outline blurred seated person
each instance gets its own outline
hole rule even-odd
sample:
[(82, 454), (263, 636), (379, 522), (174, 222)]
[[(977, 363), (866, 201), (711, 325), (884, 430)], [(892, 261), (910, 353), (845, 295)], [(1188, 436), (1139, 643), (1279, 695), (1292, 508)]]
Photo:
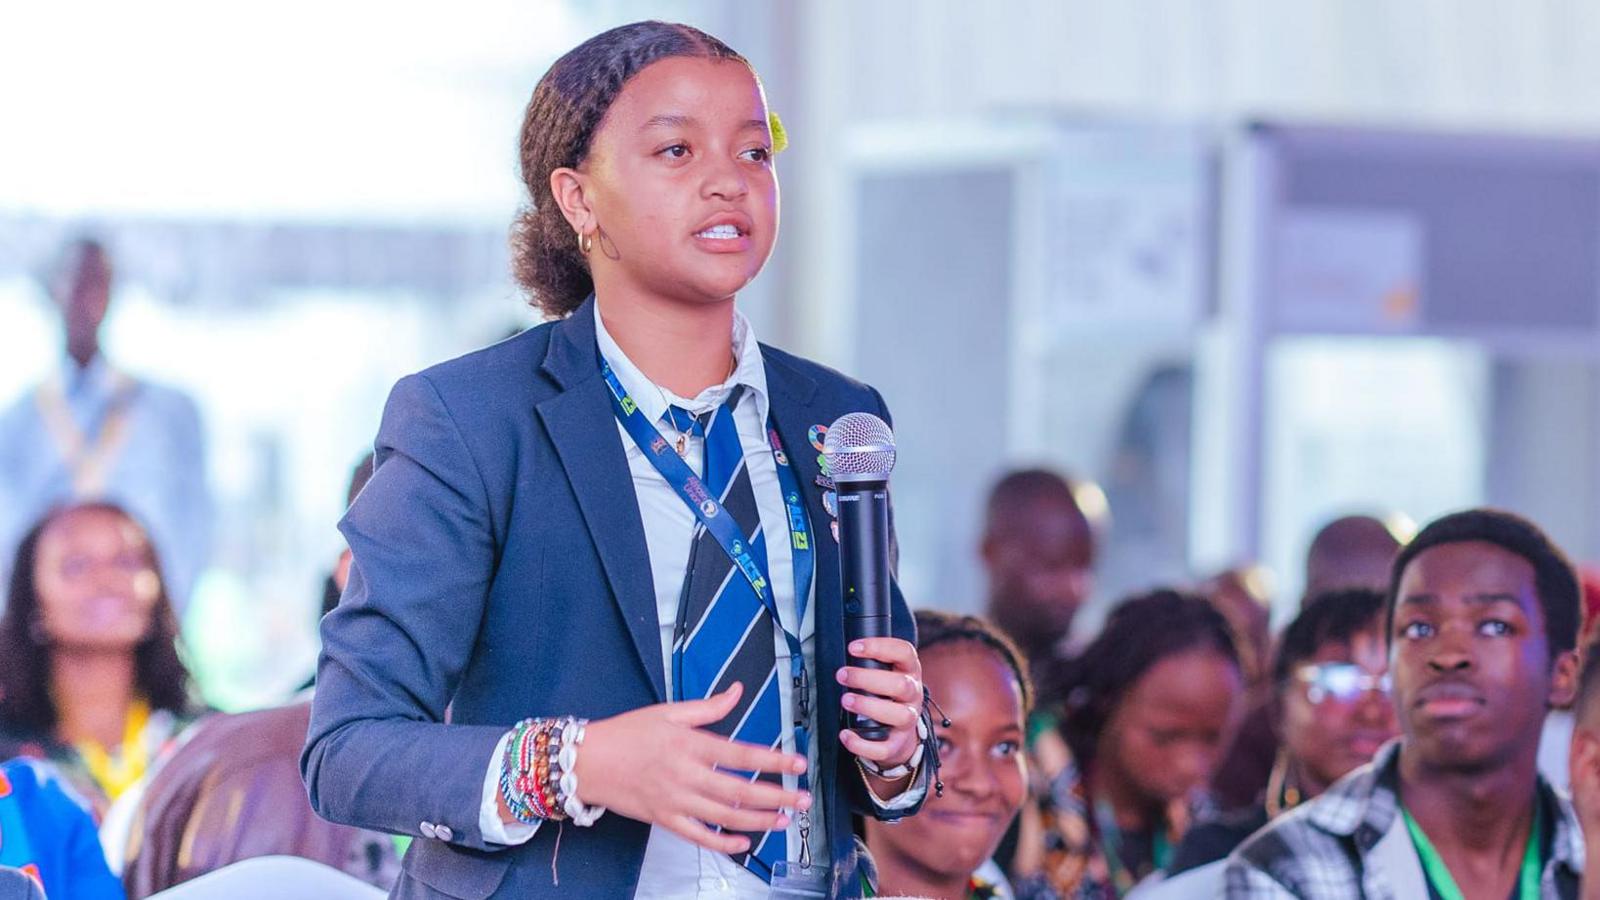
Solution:
[[(335, 567), (326, 580), (321, 610), (321, 615), (325, 615), (337, 606), (347, 583), (352, 556), (351, 550), (347, 546), (340, 554), (336, 562)], [(353, 503), (372, 475), (374, 464), (374, 453), (368, 452), (353, 470), (347, 494), (346, 508)]]
[(311, 811), (297, 763), (309, 725), (309, 702), (235, 715), (214, 715), (199, 723), (151, 779), (134, 815), (122, 878), (130, 896), (141, 898), (245, 859), (272, 856), (291, 856), (317, 861), (387, 891), (398, 877), (398, 855), (390, 836), (326, 822)]
[[(1387, 592), (1389, 567), (1404, 538), (1415, 530), (1409, 521), (1398, 515), (1385, 519), (1364, 515), (1351, 515), (1332, 520), (1319, 530), (1308, 547), (1304, 573), (1305, 591), (1300, 602), (1302, 608), (1318, 595), (1344, 588), (1362, 588)], [(1252, 694), (1247, 712), (1236, 737), (1211, 785), (1211, 802), (1221, 810), (1249, 817), (1260, 808), (1273, 763), (1280, 751), (1273, 721), (1278, 699), (1271, 683), (1261, 683)], [(1227, 595), (1212, 590), (1213, 599)]]
[(1332, 520), (1320, 529), (1309, 544), (1305, 565), (1302, 605), (1322, 593), (1340, 588), (1361, 587), (1384, 591), (1388, 590), (1391, 564), (1397, 553), (1415, 531), (1415, 525), (1402, 515), (1393, 514), (1382, 518), (1370, 515), (1347, 515)]
[(1444, 516), (1425, 527), (1397, 556), (1385, 611), (1394, 706), (1403, 738), (1384, 745), (1372, 761), (1249, 837), (1230, 855), (1224, 869), (1224, 895), (1229, 898), (1282, 898), (1415, 897), (1568, 900), (1576, 897), (1583, 866), (1583, 838), (1569, 802), (1538, 775), (1536, 763), (1541, 724), (1550, 705), (1570, 703), (1576, 684), (1575, 642), (1580, 602), (1577, 578), (1564, 555), (1536, 525), (1509, 512), (1479, 508)]
[(944, 718), (937, 723), (943, 791), (936, 791), (919, 814), (890, 825), (871, 820), (866, 823), (867, 843), (877, 864), (880, 893), (950, 900), (1011, 897), (1009, 887), (998, 873), (981, 872), (1026, 799), (1026, 766), (1023, 743), (1031, 690), (1020, 651), (994, 627), (976, 617), (917, 611), (918, 654), (922, 662), (924, 683)]
[(191, 716), (190, 677), (178, 655), (176, 618), (157, 566), (155, 552), (141, 526), (116, 505), (92, 503), (71, 506), (50, 514), (24, 537), (14, 561), (7, 605), (0, 619), (0, 757), (26, 756), (50, 758), (100, 819), (116, 797), (138, 782)]
[[(93, 819), (45, 762), (15, 758), (0, 765), (0, 865), (21, 873), (25, 879), (36, 879), (51, 900), (123, 900), (122, 886), (107, 868)], [(27, 897), (26, 888), (13, 874), (0, 878), (0, 900), (8, 896)]]
[(46, 286), (61, 315), (65, 350), (59, 370), (0, 412), (0, 571), (6, 566), (23, 533), (39, 518), (56, 506), (90, 500), (111, 500), (136, 515), (153, 534), (169, 595), (181, 613), (209, 555), (213, 510), (207, 486), (202, 423), (194, 400), (179, 391), (124, 373), (107, 360), (100, 344), (100, 332), (113, 296), (113, 265), (107, 248), (95, 239), (78, 239), (67, 245)]
[[(1572, 707), (1554, 707), (1546, 717), (1542, 729), (1538, 760), (1539, 773), (1556, 789), (1570, 794), (1575, 792), (1569, 780), (1571, 769), (1569, 753), (1575, 745), (1576, 714), (1580, 707), (1575, 703)], [(1600, 607), (1600, 571), (1589, 565), (1578, 565), (1577, 569), (1582, 599), (1578, 647), (1589, 647), (1596, 638), (1595, 625)]]
[(1167, 874), (1171, 875), (1222, 860), (1243, 840), (1280, 813), (1314, 797), (1348, 773), (1369, 762), (1382, 744), (1397, 735), (1397, 726), (1388, 682), (1383, 593), (1363, 587), (1326, 592), (1310, 602), (1283, 633), (1270, 680), (1276, 689), (1273, 719), (1282, 739), (1263, 802), (1252, 809), (1217, 813), (1194, 824), (1178, 849)]
[(1261, 565), (1247, 564), (1227, 569), (1203, 581), (1197, 590), (1214, 604), (1233, 629), (1246, 685), (1246, 711), (1228, 749), (1209, 785), (1211, 805), (1229, 810), (1257, 808), (1279, 749), (1274, 731), (1272, 710), (1276, 702), (1271, 676), (1270, 592), (1268, 571)]
[(1041, 802), (1038, 830), (1023, 828), (1011, 878), (1019, 898), (1121, 897), (1146, 877), (1168, 866), (1191, 821), (1191, 807), (1214, 771), (1242, 711), (1243, 679), (1230, 625), (1206, 599), (1169, 590), (1159, 590), (1124, 602), (1111, 613), (1100, 635), (1072, 663), (1063, 682), (1065, 705), (1060, 727), (1074, 762), (1054, 778)]
[[(1585, 646), (1577, 693), (1572, 709), (1575, 719), (1569, 755), (1571, 800), (1584, 837), (1585, 858), (1581, 897), (1585, 900), (1600, 900), (1600, 646), (1591, 635)], [(1584, 572), (1585, 601), (1587, 607), (1588, 577)]]

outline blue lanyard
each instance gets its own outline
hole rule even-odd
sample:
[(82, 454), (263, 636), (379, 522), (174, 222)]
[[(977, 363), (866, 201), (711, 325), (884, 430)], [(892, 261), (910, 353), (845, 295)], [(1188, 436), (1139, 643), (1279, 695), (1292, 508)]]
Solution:
[[(639, 409), (615, 375), (608, 361), (602, 360), (602, 373), (610, 389), (615, 414), (641, 451), (694, 514), (745, 577), (788, 644), (793, 693), (795, 752), (809, 754), (810, 689), (799, 636), (784, 627), (769, 582), (765, 560), (755, 558), (737, 523), (725, 511), (685, 461), (672, 451), (669, 442)], [(769, 446), (775, 461), (788, 521), (795, 584), (796, 628), (802, 622), (813, 577), (812, 535), (798, 483), (774, 426), (768, 421), (767, 430)], [(809, 778), (803, 773), (799, 780), (801, 790), (808, 790)]]

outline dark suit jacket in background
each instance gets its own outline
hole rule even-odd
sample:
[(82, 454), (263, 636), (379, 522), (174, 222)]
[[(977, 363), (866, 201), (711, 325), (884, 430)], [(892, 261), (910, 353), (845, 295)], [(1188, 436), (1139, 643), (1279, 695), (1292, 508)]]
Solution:
[[(551, 879), (558, 828), (543, 826), (528, 844), (506, 848), (486, 844), (477, 826), (484, 778), (495, 743), (510, 725), (526, 716), (608, 717), (666, 700), (654, 588), (641, 517), (598, 356), (592, 298), (568, 318), (401, 380), (391, 393), (377, 440), (377, 470), (340, 525), (354, 556), (344, 599), (322, 624), (323, 650), (302, 769), (314, 809), (332, 821), (414, 835), (449, 834), (412, 844), (395, 897), (624, 897), (633, 894), (643, 859), (650, 826), (612, 813), (588, 829), (565, 826), (557, 862), (559, 887)], [(840, 687), (831, 673), (846, 661), (836, 542), (831, 539), (808, 428), (856, 410), (889, 417), (877, 392), (826, 368), (763, 345), (772, 415), (804, 492), (817, 541), (814, 649), (819, 708), (819, 793), (825, 791), (825, 829), (838, 891), (848, 893), (855, 856), (849, 816), (874, 813), (855, 763), (838, 743)], [(894, 632), (914, 641), (913, 619), (895, 586)]]

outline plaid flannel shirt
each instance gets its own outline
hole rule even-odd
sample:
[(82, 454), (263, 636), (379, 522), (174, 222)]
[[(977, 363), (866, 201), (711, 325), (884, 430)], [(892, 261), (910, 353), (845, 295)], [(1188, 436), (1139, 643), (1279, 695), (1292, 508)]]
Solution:
[[(1371, 763), (1356, 770), (1314, 800), (1286, 813), (1250, 837), (1229, 857), (1224, 872), (1224, 896), (1230, 900), (1281, 900), (1288, 897), (1303, 900), (1414, 900), (1398, 897), (1391, 874), (1385, 872), (1372, 851), (1398, 819), (1398, 762), (1402, 743), (1397, 740), (1382, 748)], [(1584, 850), (1582, 835), (1570, 803), (1540, 778), (1536, 790), (1548, 822), (1555, 823), (1548, 857), (1541, 876), (1541, 900), (1576, 900), (1583, 868)]]

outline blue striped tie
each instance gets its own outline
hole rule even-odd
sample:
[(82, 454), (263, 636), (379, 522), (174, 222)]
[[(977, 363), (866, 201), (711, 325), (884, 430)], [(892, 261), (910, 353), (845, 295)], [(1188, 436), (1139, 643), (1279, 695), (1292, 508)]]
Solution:
[[(782, 720), (775, 647), (776, 625), (766, 607), (712, 535), (697, 524), (674, 634), (672, 657), (674, 700), (700, 699), (722, 691), (736, 681), (745, 685), (739, 702), (729, 716), (708, 729), (735, 740), (775, 748), (780, 747)], [(703, 482), (739, 526), (768, 585), (772, 583), (758, 511), (733, 414), (741, 393), (737, 389), (724, 405), (700, 419), (675, 406), (667, 411), (676, 430), (704, 437)], [(780, 831), (748, 833), (753, 851), (734, 855), (734, 860), (769, 882), (774, 863), (787, 858), (787, 834)], [(761, 779), (781, 785), (781, 775), (761, 775)], [(753, 779), (753, 773), (735, 772)]]

